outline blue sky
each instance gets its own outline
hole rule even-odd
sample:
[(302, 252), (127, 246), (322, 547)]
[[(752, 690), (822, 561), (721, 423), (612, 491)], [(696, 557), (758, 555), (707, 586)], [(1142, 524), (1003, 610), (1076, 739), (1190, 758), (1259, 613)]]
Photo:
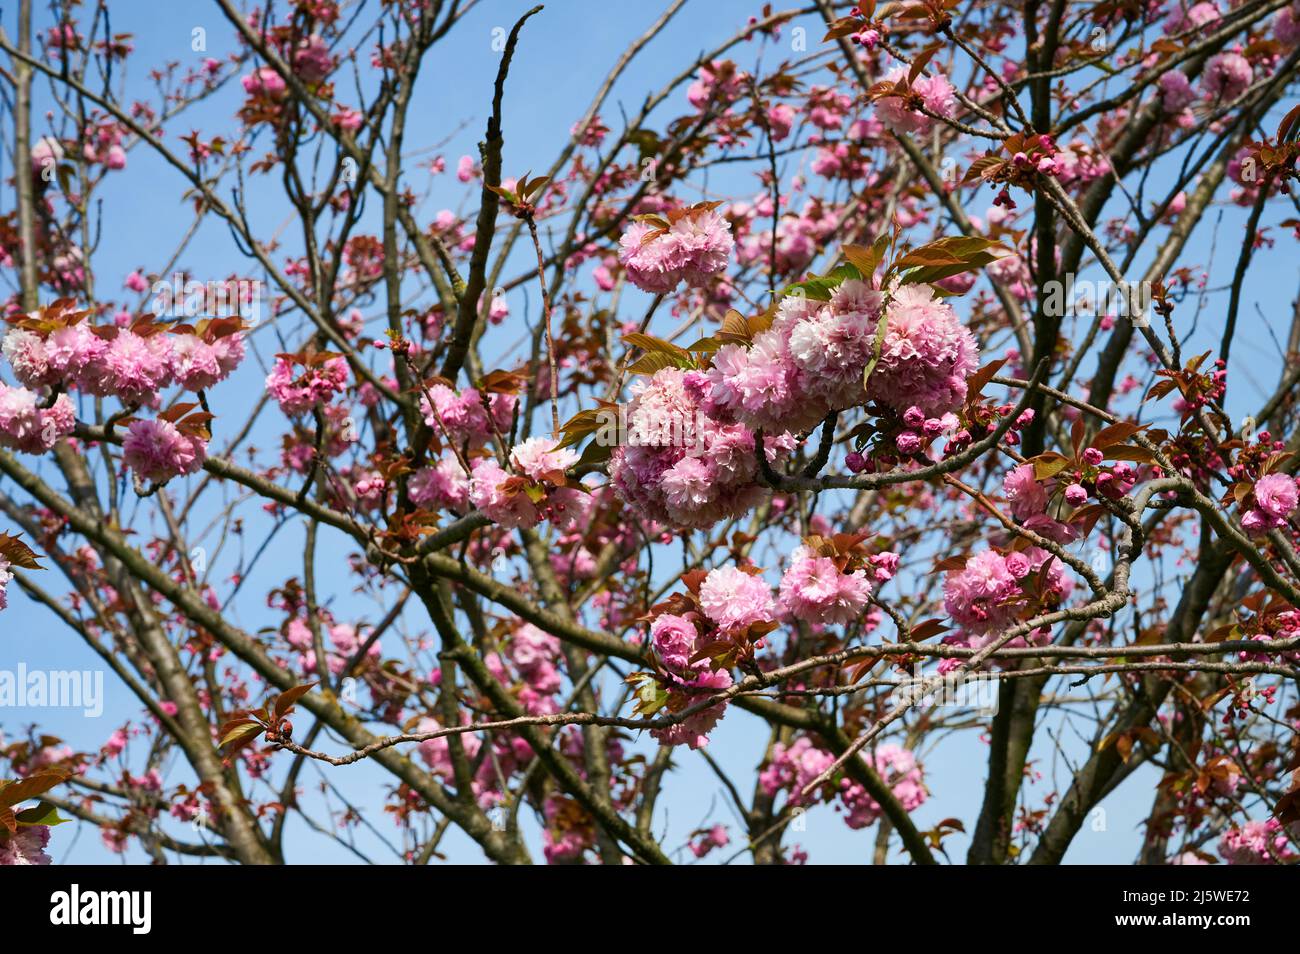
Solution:
[[(655, 19), (664, 4), (558, 0), (526, 25), (508, 82), (504, 110), (504, 171), (509, 176), (548, 168), (617, 55)], [(531, 3), (493, 0), (474, 9), (427, 61), (407, 143), (415, 155), (406, 179), (417, 191), (426, 188), (425, 149), (436, 144), (450, 166), (480, 138), (499, 56), (492, 48), (494, 28), (508, 28)], [(104, 236), (93, 262), (104, 296), (117, 295), (122, 277), (139, 266), (154, 271), (193, 221), (179, 175), (142, 149), (135, 149), (125, 170), (112, 176), (103, 191)], [(601, 113), (610, 127), (703, 51), (731, 35), (759, 5), (738, 0), (692, 2), (627, 71)], [(1228, 408), (1236, 417), (1251, 410), (1276, 376), (1277, 352), (1269, 336), (1284, 340), (1298, 271), (1295, 257), (1276, 252), (1256, 261), (1234, 357), (1233, 373), (1262, 382), (1234, 387)], [(209, 55), (220, 57), (234, 49), (229, 30), (210, 4), (190, 0), (170, 4), (113, 3), (113, 31), (133, 33), (136, 50), (127, 87), (140, 92), (144, 68), (163, 60), (196, 61), (205, 55), (191, 51), (192, 30), (206, 29)], [(986, 748), (970, 732), (946, 741), (924, 758), (932, 797), (915, 815), (922, 830), (954, 815), (973, 827), (984, 777)], [(98, 659), (14, 587), (10, 607), (0, 618), (0, 659), (34, 668), (99, 668)], [(1085, 825), (1066, 860), (1073, 862), (1127, 861), (1134, 855), (1157, 774), (1144, 767), (1105, 803), (1104, 831)], [(698, 755), (682, 750), (661, 819), (678, 844), (694, 827), (720, 821), (739, 831), (719, 784)], [(103, 718), (91, 720), (57, 710), (0, 714), (0, 727), (12, 739), (32, 720), (77, 748), (96, 749), (136, 704), (110, 677)], [(231, 618), (249, 630), (277, 622), (262, 603), (267, 588), (300, 570), (303, 527), (293, 521), (275, 535), (254, 571), (258, 574), (230, 607)], [(805, 846), (814, 862), (859, 863), (870, 858), (875, 831), (850, 832), (824, 807), (809, 813), (806, 831), (786, 837)], [(747, 787), (766, 740), (753, 719), (734, 711), (713, 734), (709, 753)], [(212, 218), (204, 224), (179, 265), (201, 279), (222, 277), (245, 268), (226, 228)], [(1217, 244), (1199, 233), (1182, 261), (1214, 263), (1210, 285), (1223, 284), (1235, 260), (1242, 211), (1226, 207)], [(344, 560), (321, 559), (321, 588), (340, 618), (377, 620), (375, 605), (356, 595)], [(171, 130), (234, 135), (240, 92), (233, 86), (187, 113)], [(264, 235), (281, 229), (289, 244), (296, 224), (273, 182), (253, 182), (248, 196), (255, 230)], [(390, 776), (363, 763), (324, 775), (340, 792), (361, 805), (377, 806), (392, 783)], [(261, 373), (252, 361), (212, 396), (222, 418), (233, 423), (259, 397)], [(296, 818), (290, 825), (289, 860), (349, 864), (357, 859), (345, 849), (313, 834)], [(119, 860), (101, 847), (96, 830), (66, 826), (55, 833), (55, 860), (99, 863)], [(511, 294), (513, 317), (486, 346), (503, 348), (524, 332), (518, 321), (537, 312), (531, 287)], [(1216, 314), (1227, 296), (1212, 295), (1183, 353), (1217, 347)], [(461, 209), (465, 193), (450, 174), (442, 176), (419, 211), (428, 218), (442, 207)], [(747, 198), (757, 187), (748, 170), (712, 178), (709, 187)], [(452, 860), (479, 861), (478, 847), (453, 832), (443, 848)], [(1032, 757), (1039, 769), (1050, 769), (1056, 754), (1049, 732), (1040, 730)], [(394, 857), (373, 834), (359, 830), (356, 843), (373, 860), (391, 862)], [(276, 410), (265, 414), (252, 442), (270, 448), (282, 420)], [(259, 545), (267, 527), (250, 522), (245, 545), (249, 553)], [(368, 816), (379, 831), (396, 838), (390, 819), (375, 810)], [(816, 49), (822, 33), (816, 19), (804, 18), (810, 49)], [(188, 780), (183, 762), (174, 761), (166, 777), (169, 786)], [(1041, 780), (1028, 785), (1030, 800), (1040, 803), (1051, 783)], [(954, 860), (964, 858), (965, 840), (959, 835), (948, 841)], [(1077, 760), (1081, 745), (1064, 730), (1062, 746)], [(427, 620), (407, 611), (410, 631), (428, 630)], [(322, 554), (341, 555), (341, 540), (322, 540)], [(55, 570), (37, 577), (46, 588), (61, 588)], [(982, 214), (993, 197), (985, 192), (968, 211)], [(642, 306), (631, 296), (624, 301), (629, 315), (640, 316)], [(302, 776), (310, 791), (319, 778), (313, 767)], [(262, 338), (262, 358), (280, 349)], [(317, 819), (325, 819), (319, 798), (311, 798)], [(747, 62), (755, 50), (752, 44), (735, 55)], [(5, 28), (14, 29), (12, 9), (5, 11)], [(787, 54), (784, 49), (764, 57), (770, 63)], [(263, 134), (253, 152), (270, 149)], [(126, 860), (144, 860), (133, 847)], [(232, 559), (230, 540), (220, 560)]]

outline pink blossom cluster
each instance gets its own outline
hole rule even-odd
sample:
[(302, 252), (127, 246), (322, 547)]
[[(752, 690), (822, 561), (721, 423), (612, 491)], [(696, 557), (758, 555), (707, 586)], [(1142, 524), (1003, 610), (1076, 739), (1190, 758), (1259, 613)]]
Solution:
[(1169, 113), (1177, 114), (1188, 108), (1197, 98), (1188, 78), (1185, 73), (1177, 70), (1171, 70), (1161, 75), (1158, 82), (1162, 107)]
[[(1017, 619), (1027, 599), (1021, 583), (1031, 574), (1046, 569), (1046, 576), (1041, 582), (1040, 595), (1058, 602), (1067, 598), (1073, 588), (1073, 579), (1066, 574), (1059, 560), (1040, 548), (1032, 547), (1024, 551), (1013, 551), (1005, 555), (995, 550), (986, 549), (970, 557), (961, 570), (948, 572), (944, 586), (944, 607), (949, 616), (960, 626), (967, 646), (980, 648), (993, 640)], [(1045, 633), (1035, 633), (1035, 639), (1047, 637)], [(1024, 645), (1016, 640), (1007, 645)]]
[(210, 389), (227, 378), (244, 358), (244, 346), (242, 334), (237, 333), (208, 342), (202, 336), (185, 334), (168, 336), (173, 350), (172, 375), (175, 383), (186, 390), (196, 392)]
[(25, 388), (13, 388), (0, 383), (0, 446), (32, 454), (46, 453), (53, 448), (58, 439), (72, 432), (75, 425), (75, 413), (67, 394), (60, 394), (49, 407), (42, 407), (36, 393)]
[(246, 92), (250, 97), (272, 101), (277, 101), (284, 98), (288, 92), (288, 88), (283, 78), (273, 67), (266, 66), (255, 69), (241, 78), (241, 84)]
[(745, 72), (738, 70), (733, 62), (715, 60), (707, 65), (701, 66), (696, 80), (687, 89), (687, 99), (696, 109), (716, 108), (717, 104), (734, 101), (746, 88), (749, 78)]
[(750, 427), (771, 433), (808, 431), (832, 410), (855, 406), (863, 402), (862, 374), (873, 353), (875, 328), (884, 297), (859, 280), (847, 280), (836, 289), (829, 302), (822, 303), (801, 295), (786, 296), (771, 327), (755, 336), (750, 346), (726, 344), (716, 352), (708, 377), (710, 385), (708, 410), (723, 419), (735, 419)]
[(822, 625), (843, 625), (859, 617), (869, 600), (872, 587), (865, 568), (845, 573), (832, 557), (820, 555), (806, 545), (799, 545), (791, 555), (791, 562), (780, 583), (781, 608), (795, 618)]
[(2, 555), (0, 555), (0, 610), (7, 608), (7, 594), (6, 590), (8, 583), (12, 580), (11, 563)]
[(1244, 206), (1252, 204), (1258, 195), (1264, 178), (1260, 172), (1259, 160), (1249, 144), (1240, 148), (1229, 161), (1227, 171), (1229, 178), (1240, 187), (1232, 190), (1231, 197), (1234, 203)]
[[(875, 108), (876, 117), (890, 130), (900, 135), (927, 133), (932, 127), (934, 120), (924, 113), (911, 109), (902, 96), (887, 96), (876, 101)], [(911, 86), (912, 92), (919, 96), (925, 107), (932, 114), (946, 118), (953, 117), (956, 100), (954, 88), (945, 76), (938, 74), (919, 77)], [(906, 81), (907, 68), (901, 66), (887, 73), (883, 81), (893, 83)]]
[(778, 742), (773, 748), (771, 759), (759, 774), (759, 784), (765, 794), (771, 797), (784, 790), (787, 794), (788, 804), (794, 807), (804, 806), (816, 800), (819, 793), (815, 792), (805, 796), (802, 791), (834, 762), (834, 755), (817, 746), (806, 736), (801, 736), (788, 746)]
[[(895, 457), (893, 450), (902, 457), (915, 457), (926, 452), (935, 439), (944, 434), (952, 434), (955, 440), (962, 431), (960, 419), (950, 411), (939, 417), (928, 417), (920, 407), (913, 405), (903, 412), (903, 428), (893, 435), (893, 449), (881, 448), (884, 452), (870, 462), (855, 451), (846, 457), (846, 464), (856, 473), (870, 466), (893, 463)], [(1015, 431), (1008, 433), (1009, 442), (1014, 439)]]
[[(708, 734), (719, 722), (727, 707), (727, 703), (723, 702), (700, 710), (680, 722), (666, 728), (652, 730), (651, 735), (663, 745), (672, 746), (685, 744), (692, 749), (700, 749), (708, 744)], [(704, 692), (729, 688), (734, 683), (728, 670), (712, 671), (704, 668), (695, 671), (688, 677), (675, 677), (667, 690), (669, 711), (680, 711), (700, 702)]]
[(683, 281), (694, 287), (704, 286), (710, 277), (726, 269), (734, 244), (729, 223), (712, 208), (705, 206), (671, 213), (665, 222), (639, 220), (629, 227), (620, 240), (620, 259), (629, 279), (639, 288), (653, 294), (668, 294)]
[(1102, 452), (1094, 448), (1086, 448), (1083, 454), (1084, 469), (1073, 474), (1063, 471), (1053, 480), (1041, 481), (1036, 479), (1033, 463), (1022, 464), (1010, 470), (1003, 478), (1003, 491), (1011, 507), (1012, 514), (1024, 527), (1059, 543), (1065, 543), (1077, 538), (1076, 529), (1057, 520), (1046, 514), (1050, 500), (1063, 486), (1062, 497), (1071, 507), (1080, 507), (1088, 502), (1091, 490), (1080, 481), (1087, 481), (1100, 496), (1116, 500), (1129, 492), (1136, 483), (1137, 471), (1128, 462), (1119, 462), (1107, 468), (1098, 469), (1104, 458)]
[(513, 394), (493, 393), (489, 396), (485, 407), (484, 397), (477, 389), (467, 388), (458, 393), (446, 385), (439, 383), (429, 387), (426, 395), (421, 398), (420, 407), (426, 423), (439, 437), (448, 438), (458, 447), (468, 444), (471, 449), (483, 446), (495, 432), (508, 435), (517, 399)]
[(694, 608), (662, 613), (653, 620), (650, 632), (651, 642), (664, 668), (674, 674), (688, 676), (708, 666), (708, 660), (700, 658), (700, 650), (707, 636), (710, 640), (742, 637), (753, 625), (770, 623), (775, 619), (776, 605), (770, 588), (760, 575), (733, 566), (714, 568), (706, 574), (695, 595)]
[(689, 841), (689, 847), (693, 855), (697, 858), (703, 858), (716, 848), (723, 848), (731, 842), (726, 826), (719, 824), (701, 832), (697, 832)]
[(1185, 9), (1180, 0), (1173, 7), (1165, 21), (1163, 27), (1165, 33), (1171, 35), (1214, 24), (1222, 18), (1216, 4), (1209, 2), (1201, 2)]
[[(650, 630), (650, 641), (667, 676), (668, 711), (676, 712), (699, 701), (698, 689), (725, 689), (733, 683), (727, 669), (714, 670), (703, 649), (706, 644), (715, 645), (734, 639), (744, 639), (752, 626), (771, 623), (775, 619), (776, 607), (770, 586), (756, 573), (732, 566), (711, 569), (699, 584), (693, 601), (681, 597), (674, 611), (661, 613), (653, 619)], [(688, 744), (693, 749), (708, 744), (707, 734), (724, 715), (727, 703), (706, 708), (669, 728), (652, 730), (652, 735), (664, 745)]]
[[(881, 315), (882, 295), (858, 280), (847, 280), (836, 289), (828, 303), (817, 303), (804, 296), (788, 296), (782, 303), (771, 328), (758, 334), (750, 347), (726, 344), (716, 353), (710, 373), (710, 410), (734, 417), (749, 426), (775, 432), (809, 430), (831, 411), (856, 406), (869, 399), (903, 412), (914, 407), (925, 417), (942, 415), (961, 405), (965, 398), (967, 377), (978, 368), (978, 350), (971, 332), (961, 324), (952, 308), (923, 284), (896, 288)], [(862, 380), (868, 363), (874, 359), (879, 321), (885, 322), (878, 360), (864, 390)]]
[(160, 390), (174, 384), (193, 391), (208, 389), (229, 376), (244, 358), (243, 334), (237, 332), (210, 341), (197, 334), (174, 334), (152, 329), (142, 334), (130, 328), (97, 328), (83, 321), (42, 333), (24, 328), (10, 329), (0, 346), (20, 382), (32, 388), (57, 385), (99, 397), (116, 396), (126, 403), (156, 407)]
[(1011, 509), (1013, 517), (1021, 521), (1028, 520), (1046, 512), (1049, 502), (1049, 496), (1047, 484), (1036, 479), (1033, 464), (1022, 464), (1010, 470), (1003, 478), (1003, 490)]
[(1243, 93), (1250, 84), (1253, 77), (1253, 70), (1248, 60), (1238, 52), (1226, 51), (1211, 57), (1207, 62), (1201, 78), (1201, 85), (1208, 99), (1229, 102), (1235, 100)]
[(320, 403), (327, 403), (346, 388), (349, 380), (349, 370), (346, 359), (340, 356), (331, 358), (318, 364), (308, 365), (300, 371), (298, 364), (285, 356), (277, 356), (276, 361), (266, 380), (266, 388), (287, 416), (298, 416), (309, 411)]
[(1300, 2), (1295, 2), (1280, 11), (1274, 21), (1274, 36), (1281, 43), (1287, 46), (1300, 46)]
[(1254, 506), (1247, 509), (1241, 517), (1242, 528), (1252, 535), (1260, 535), (1274, 529), (1285, 527), (1289, 518), (1295, 511), (1299, 502), (1296, 479), (1284, 473), (1273, 473), (1260, 478), (1253, 486)]
[(694, 660), (700, 635), (694, 618), (667, 613), (656, 617), (651, 624), (650, 633), (651, 642), (662, 665), (671, 672), (686, 673), (697, 667)]
[[(330, 672), (335, 675), (339, 675), (364, 644), (355, 626), (326, 619), (322, 626), (323, 635), (329, 639), (325, 646), (326, 663)], [(284, 628), (285, 637), (290, 646), (299, 653), (298, 659), (299, 667), (305, 676), (313, 676), (318, 670), (313, 636), (307, 621), (295, 616), (287, 621)], [(377, 660), (381, 654), (381, 646), (376, 642), (370, 645), (365, 655), (372, 660)]]
[(206, 457), (207, 443), (198, 436), (184, 433), (172, 422), (161, 418), (152, 420), (135, 420), (130, 424), (123, 442), (123, 461), (142, 481), (162, 484), (176, 476), (192, 474), (201, 469)]
[(51, 865), (53, 860), (44, 852), (50, 840), (50, 828), (46, 825), (21, 825), (12, 833), (0, 828), (0, 866)]
[(334, 68), (335, 63), (327, 44), (319, 34), (313, 34), (299, 40), (294, 48), (290, 62), (294, 73), (307, 84), (317, 84), (324, 80)]
[(123, 129), (118, 123), (110, 122), (88, 125), (84, 132), (82, 154), (87, 163), (98, 163), (111, 170), (121, 170), (127, 165), (127, 155), (122, 145)]
[(1217, 848), (1219, 854), (1228, 864), (1245, 865), (1273, 864), (1294, 859), (1295, 853), (1289, 848), (1289, 840), (1280, 823), (1275, 817), (1264, 820), (1250, 821), (1241, 826), (1228, 829), (1220, 838)]
[(978, 368), (979, 352), (973, 336), (960, 322), (954, 310), (927, 285), (905, 285), (895, 290), (885, 311), (886, 331), (878, 365), (873, 370), (867, 389), (868, 397), (903, 412), (914, 405), (928, 416), (937, 416), (960, 407), (966, 396), (966, 378)]
[(543, 854), (548, 864), (577, 861), (587, 851), (596, 846), (596, 830), (585, 815), (579, 818), (572, 801), (556, 796), (550, 796), (543, 805), (543, 814), (546, 824), (543, 834)]
[(383, 510), (387, 506), (389, 483), (381, 473), (371, 468), (357, 466), (340, 471), (340, 476), (351, 484), (358, 509), (368, 512)]
[[(863, 756), (891, 789), (905, 811), (912, 812), (926, 801), (928, 794), (924, 786), (924, 773), (911, 751), (894, 744), (883, 744)], [(882, 813), (881, 807), (862, 785), (847, 778), (841, 781), (839, 796), (846, 812), (845, 821), (851, 829), (861, 829), (874, 823)]]
[(757, 623), (769, 622), (774, 618), (775, 604), (770, 586), (758, 575), (734, 566), (726, 566), (710, 570), (699, 589), (698, 601), (702, 610), (722, 633), (734, 633), (742, 631)]
[(570, 448), (557, 448), (552, 441), (539, 437), (526, 440), (512, 449), (509, 461), (515, 473), (506, 472), (494, 458), (483, 457), (473, 460), (469, 489), (469, 500), (492, 521), (506, 529), (531, 528), (547, 518), (564, 531), (580, 522), (587, 509), (587, 498), (584, 492), (566, 484), (564, 472), (578, 460), (577, 455)]
[[(1275, 640), (1290, 639), (1300, 636), (1300, 611), (1287, 611), (1278, 614), (1271, 621), (1268, 632), (1262, 632), (1244, 637), (1248, 641), (1262, 642)], [(1249, 661), (1271, 663), (1281, 659), (1295, 664), (1300, 663), (1300, 650), (1287, 652), (1255, 652), (1243, 650), (1236, 654), (1238, 659), (1243, 662)], [(1270, 696), (1275, 687), (1270, 686), (1257, 690), (1261, 696)]]
[(507, 656), (524, 683), (519, 692), (519, 700), (529, 715), (544, 715), (559, 711), (553, 695), (561, 688), (561, 674), (557, 664), (563, 659), (559, 640), (531, 624), (522, 624), (514, 632), (509, 641)]
[[(722, 519), (743, 514), (761, 498), (754, 435), (743, 425), (721, 423), (705, 411), (704, 395), (710, 380), (703, 372), (666, 368), (634, 386), (627, 410), (627, 439), (610, 454), (609, 476), (620, 497), (644, 517), (676, 528), (705, 528)], [(765, 451), (770, 462), (793, 448), (793, 439), (787, 434), (766, 438)]]
[[(785, 790), (788, 806), (801, 807), (826, 799), (832, 790), (829, 786), (805, 796), (802, 791), (834, 762), (834, 755), (816, 746), (807, 736), (801, 736), (788, 746), (780, 743), (774, 746), (771, 760), (759, 775), (759, 785), (769, 797)], [(923, 770), (910, 750), (886, 742), (862, 756), (890, 787), (906, 811), (911, 812), (924, 803), (927, 797)], [(846, 824), (853, 829), (868, 827), (880, 817), (881, 807), (862, 785), (845, 777), (834, 794), (839, 798), (839, 808), (844, 811)]]
[[(1085, 147), (1077, 141), (1059, 151), (1049, 160), (1052, 166), (1051, 173), (1068, 185), (1084, 184), (1111, 173), (1111, 165), (1105, 153)], [(1049, 139), (1044, 135), (1043, 140)]]
[[(486, 810), (502, 801), (501, 779), (509, 777), (532, 761), (533, 753), (525, 740), (514, 732), (493, 735), (489, 753), (482, 753), (483, 741), (477, 732), (464, 732), (458, 736), (466, 758), (478, 766), (472, 782), (472, 793), (478, 806)], [(447, 783), (455, 785), (456, 780), (448, 735), (422, 741), (417, 750), (421, 759), (429, 766), (431, 772)], [(508, 679), (499, 657), (491, 653), (486, 660), (496, 679)], [(416, 731), (422, 733), (437, 731), (444, 727), (435, 719), (426, 716), (417, 723)], [(462, 711), (462, 722), (469, 722), (469, 714)]]
[(809, 124), (828, 132), (839, 130), (852, 106), (853, 101), (851, 97), (830, 87), (822, 85), (815, 85), (809, 90), (807, 100), (807, 111)]
[(429, 509), (448, 509), (459, 512), (467, 508), (469, 501), (470, 480), (459, 460), (449, 455), (440, 459), (436, 464), (422, 468), (411, 475), (408, 484), (408, 492), (411, 500), (417, 507)]
[[(797, 214), (785, 214), (779, 220), (776, 232), (776, 263), (779, 272), (798, 271), (807, 267), (819, 251), (840, 227), (839, 219), (830, 207), (816, 202), (810, 202)], [(772, 237), (771, 228), (759, 230), (751, 229), (740, 237), (736, 258), (743, 265), (766, 265), (770, 254)], [(770, 196), (758, 196), (752, 205), (745, 203), (734, 204), (730, 209), (732, 216), (754, 220), (770, 218), (773, 208)]]
[(29, 153), (29, 159), (33, 175), (37, 182), (45, 182), (46, 169), (51, 169), (64, 159), (66, 153), (62, 144), (58, 139), (48, 136), (44, 136), (31, 146)]

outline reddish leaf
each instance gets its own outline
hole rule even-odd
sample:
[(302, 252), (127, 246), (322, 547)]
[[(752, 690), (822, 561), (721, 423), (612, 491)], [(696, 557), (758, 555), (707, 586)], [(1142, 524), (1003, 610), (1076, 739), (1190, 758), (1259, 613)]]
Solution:
[(1143, 429), (1142, 425), (1135, 424), (1130, 422), (1119, 422), (1108, 426), (1099, 431), (1091, 443), (1093, 447), (1102, 450), (1112, 445), (1122, 443)]
[(914, 60), (909, 71), (908, 78), (908, 84), (913, 85), (923, 72), (926, 66), (933, 57), (941, 48), (941, 44), (935, 43), (919, 53)]
[(908, 637), (912, 641), (919, 641), (931, 638), (952, 629), (940, 619), (932, 618), (914, 626), (909, 631)]
[(48, 791), (67, 780), (71, 773), (64, 769), (49, 769), (36, 772), (23, 779), (0, 784), (0, 805), (11, 807)]
[(277, 720), (283, 717), (299, 699), (316, 686), (318, 682), (312, 682), (294, 687), (279, 694), (276, 698), (274, 705), (274, 714)]
[(968, 400), (979, 397), (983, 389), (1005, 364), (1007, 359), (1001, 357), (980, 368), (967, 378)]
[(7, 560), (10, 564), (21, 568), (38, 570), (45, 569), (36, 561), (40, 558), (27, 544), (20, 539), (21, 535), (12, 536), (0, 532), (0, 556)]

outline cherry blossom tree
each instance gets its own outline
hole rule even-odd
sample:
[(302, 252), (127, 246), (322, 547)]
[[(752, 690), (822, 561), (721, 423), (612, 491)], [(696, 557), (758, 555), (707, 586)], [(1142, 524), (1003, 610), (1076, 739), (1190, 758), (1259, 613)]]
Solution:
[[(504, 107), (550, 95), (527, 57), (530, 36), (550, 17), (584, 28), (575, 9), (453, 0), (196, 2), (232, 53), (199, 28), (174, 61), (144, 64), (106, 2), (19, 2), (0, 34), (11, 189), (0, 220), (0, 260), (7, 282), (0, 402), (0, 610), (41, 615), (54, 641), (80, 642), (134, 701), (110, 713), (106, 739), (83, 750), (6, 715), (0, 773), (0, 863), (48, 863), (72, 826), (90, 825), (112, 851), (265, 865), (308, 859), (313, 838), (355, 847), (364, 828), (405, 864), (445, 860), (450, 832), (492, 863), (806, 862), (805, 813), (875, 835), (863, 863), (1060, 863), (1112, 792), (1144, 801), (1145, 822), (1122, 864), (1293, 863), (1300, 857), (1300, 567), (1297, 500), (1300, 297), (1292, 304), (1298, 212), (1300, 5), (1290, 0), (815, 2), (714, 24), (698, 55), (662, 42), (688, 2), (637, 5), (627, 48), (583, 48), (609, 67), (553, 156), (511, 133)], [(143, 221), (106, 221), (102, 201), (144, 166), (158, 200), (193, 218), (181, 241), (165, 246)], [(721, 796), (685, 828), (664, 809), (693, 765)], [(478, 49), (496, 77), (483, 89), (445, 74), (445, 49)], [(987, 766), (952, 792), (933, 771), (940, 744)], [(449, 132), (467, 112), (483, 132), (475, 155), (447, 154)], [(126, 236), (141, 259), (127, 275), (96, 266)], [(362, 770), (383, 778), (357, 803), (334, 786)], [(746, 745), (748, 776), (716, 751), (722, 737)], [(220, 232), (225, 259), (196, 255), (196, 235)], [(649, 63), (659, 85), (630, 89), (628, 73)], [(460, 204), (434, 213), (425, 199), (455, 191)]]

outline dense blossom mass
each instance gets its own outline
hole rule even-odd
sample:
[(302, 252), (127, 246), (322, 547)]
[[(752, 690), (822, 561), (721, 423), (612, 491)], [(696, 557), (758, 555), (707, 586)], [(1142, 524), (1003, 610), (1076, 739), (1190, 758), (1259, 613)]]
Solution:
[(683, 281), (692, 286), (701, 286), (725, 268), (734, 244), (729, 223), (710, 207), (679, 210), (666, 219), (656, 217), (634, 224), (623, 235), (620, 242), (620, 260), (629, 278), (639, 289), (656, 294), (665, 294), (672, 291)]
[[(680, 528), (704, 528), (726, 518), (740, 516), (761, 499), (764, 490), (757, 482), (756, 434), (742, 424), (725, 423), (707, 412), (709, 379), (705, 372), (666, 368), (656, 372), (649, 381), (635, 383), (626, 414), (626, 439), (615, 448), (609, 463), (610, 478), (622, 498), (650, 520)], [(793, 447), (793, 437), (786, 433), (764, 436), (763, 450), (770, 463)]]

